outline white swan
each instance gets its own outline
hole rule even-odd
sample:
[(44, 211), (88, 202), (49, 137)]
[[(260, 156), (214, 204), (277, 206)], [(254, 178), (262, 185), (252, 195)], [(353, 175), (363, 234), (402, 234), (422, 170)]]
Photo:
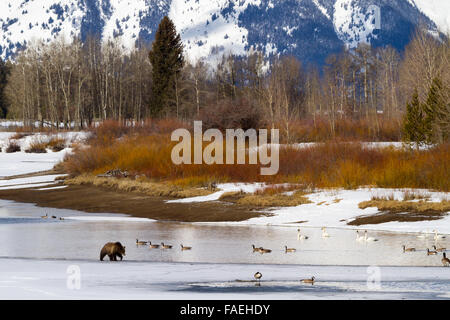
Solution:
[(363, 241), (364, 240), (364, 236), (360, 235), (359, 236), (359, 231), (356, 231), (357, 235), (356, 236), (356, 241)]
[(300, 229), (298, 229), (297, 240), (304, 240), (308, 239), (308, 237), (304, 235), (302, 235)]
[(433, 230), (434, 234), (435, 234), (434, 236), (434, 240), (436, 241), (440, 239), (444, 239), (446, 237), (442, 235), (439, 235), (436, 230)]
[(325, 238), (330, 237), (330, 236), (326, 231), (325, 227), (322, 227), (322, 237)]
[(365, 229), (364, 241), (369, 242), (379, 241), (378, 240), (378, 239), (372, 237), (368, 237), (367, 229), (366, 231)]

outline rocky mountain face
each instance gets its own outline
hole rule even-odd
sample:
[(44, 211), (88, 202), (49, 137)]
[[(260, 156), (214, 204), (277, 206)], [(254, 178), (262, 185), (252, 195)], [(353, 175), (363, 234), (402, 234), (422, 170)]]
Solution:
[(194, 61), (201, 58), (212, 60), (230, 52), (242, 55), (256, 49), (269, 56), (281, 53), (295, 56), (305, 63), (313, 62), (321, 64), (330, 53), (337, 52), (344, 46), (354, 47), (363, 42), (378, 46), (390, 45), (401, 50), (407, 44), (414, 29), (419, 23), (426, 26), (435, 35), (447, 32), (450, 25), (450, 0), (337, 0), (1, 0), (0, 5), (0, 56), (4, 59), (12, 57), (19, 49), (36, 40), (47, 42), (63, 37), (69, 40), (76, 36), (84, 40), (90, 35), (96, 35), (104, 41), (116, 38), (126, 48), (131, 48), (139, 42), (151, 42), (158, 25), (163, 16), (168, 15), (175, 23), (182, 37), (188, 57)]

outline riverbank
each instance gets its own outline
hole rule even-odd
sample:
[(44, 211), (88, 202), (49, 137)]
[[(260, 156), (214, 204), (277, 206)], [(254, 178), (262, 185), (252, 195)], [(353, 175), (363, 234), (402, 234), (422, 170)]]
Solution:
[(77, 210), (92, 213), (116, 213), (127, 214), (136, 217), (167, 221), (199, 222), (242, 221), (261, 216), (262, 212), (251, 211), (243, 207), (231, 206), (225, 203), (213, 202), (196, 202), (188, 204), (178, 203), (166, 203), (171, 198), (163, 197), (154, 197), (143, 194), (119, 191), (100, 187), (85, 185), (70, 185), (64, 188), (53, 189), (53, 186), (39, 190), (35, 188), (21, 189), (10, 189), (0, 190), (0, 199), (35, 204), (40, 207), (46, 207)]
[[(216, 191), (206, 195), (180, 199), (161, 196), (152, 196), (144, 193), (125, 191), (110, 187), (87, 184), (75, 185), (65, 185), (57, 176), (50, 171), (46, 175), (36, 176), (32, 174), (18, 178), (0, 181), (0, 199), (35, 204), (39, 207), (47, 208), (70, 209), (89, 213), (126, 214), (135, 217), (163, 221), (226, 224), (286, 226), (299, 227), (322, 227), (378, 230), (404, 232), (424, 232), (431, 233), (433, 229), (441, 233), (450, 234), (450, 217), (447, 212), (421, 211), (402, 212), (381, 210), (378, 206), (360, 206), (374, 198), (390, 198), (389, 202), (405, 205), (426, 205), (432, 207), (448, 201), (448, 193), (423, 190), (364, 188), (352, 190), (338, 189), (316, 190), (303, 196), (307, 201), (297, 205), (260, 207), (238, 204), (233, 197), (230, 202), (226, 195), (233, 194), (253, 196), (256, 190), (264, 190), (264, 185), (258, 183), (252, 184), (237, 183), (219, 184)], [(426, 200), (404, 200), (404, 196), (410, 196), (414, 192), (418, 195), (427, 196)], [(280, 194), (288, 197), (293, 191)]]

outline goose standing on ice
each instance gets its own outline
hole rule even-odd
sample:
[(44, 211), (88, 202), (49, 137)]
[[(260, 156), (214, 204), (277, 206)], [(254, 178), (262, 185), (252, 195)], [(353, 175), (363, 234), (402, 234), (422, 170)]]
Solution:
[(446, 251), (446, 248), (442, 247), (440, 248), (436, 248), (436, 245), (433, 245), (434, 251), (441, 252), (442, 252)]
[(313, 275), (312, 278), (308, 279), (304, 279), (300, 280), (302, 283), (306, 283), (311, 284), (313, 285), (315, 280), (315, 278)]
[(331, 236), (326, 232), (326, 228), (324, 227), (322, 227), (322, 236), (323, 238), (327, 238)]
[(441, 260), (443, 264), (443, 266), (447, 266), (446, 267), (450, 265), (450, 260), (446, 257), (446, 253), (444, 251), (443, 256), (443, 258)]
[(304, 235), (302, 235), (300, 229), (298, 229), (297, 240), (304, 240), (308, 239), (308, 237)]
[(367, 229), (366, 231), (365, 229), (364, 241), (369, 242), (379, 241), (378, 240), (378, 239), (372, 237), (368, 237)]
[(437, 255), (437, 251), (430, 251), (428, 247), (427, 249), (427, 255)]
[(139, 241), (137, 238), (136, 240), (136, 245), (147, 245), (147, 241)]
[(267, 253), (271, 253), (272, 250), (270, 249), (266, 249), (262, 247), (261, 248), (260, 246), (259, 251), (261, 254)]
[(46, 219), (48, 218), (48, 214), (47, 212), (45, 216), (41, 216), (41, 218)]
[(161, 246), (157, 244), (152, 244), (150, 240), (149, 243), (149, 247), (153, 249), (159, 248)]
[(253, 252), (260, 252), (262, 248), (256, 248), (254, 244), (252, 244)]
[(262, 274), (260, 272), (256, 272), (254, 275), (254, 277), (259, 283), (261, 278), (262, 278)]
[(412, 252), (416, 251), (416, 249), (412, 247), (410, 248), (406, 248), (405, 244), (404, 246), (403, 244), (403, 250), (404, 254), (406, 252)]
[(292, 252), (296, 252), (296, 249), (294, 248), (288, 248), (285, 244), (285, 253)]
[(162, 241), (161, 246), (161, 248), (164, 249), (172, 249), (172, 245), (165, 245)]
[(181, 250), (183, 251), (187, 250), (191, 250), (193, 248), (188, 246), (183, 246), (183, 244), (181, 244)]

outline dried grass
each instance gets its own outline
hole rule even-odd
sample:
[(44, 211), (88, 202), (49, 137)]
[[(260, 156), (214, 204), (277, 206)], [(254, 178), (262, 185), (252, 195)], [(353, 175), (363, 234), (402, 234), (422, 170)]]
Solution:
[(137, 179), (137, 180), (121, 178), (106, 178), (89, 175), (81, 175), (76, 177), (67, 179), (65, 180), (65, 184), (72, 185), (91, 185), (127, 192), (135, 192), (145, 194), (151, 196), (156, 196), (180, 198), (201, 196), (213, 193), (209, 190), (198, 188), (188, 188), (184, 189), (171, 183), (157, 182), (152, 182), (145, 179)]
[(379, 211), (400, 212), (412, 212), (425, 213), (429, 212), (436, 213), (434, 212), (444, 213), (450, 210), (450, 201), (433, 202), (425, 201), (412, 202), (408, 201), (388, 200), (371, 200), (362, 202), (358, 205), (360, 209), (364, 209), (368, 207), (377, 207)]

